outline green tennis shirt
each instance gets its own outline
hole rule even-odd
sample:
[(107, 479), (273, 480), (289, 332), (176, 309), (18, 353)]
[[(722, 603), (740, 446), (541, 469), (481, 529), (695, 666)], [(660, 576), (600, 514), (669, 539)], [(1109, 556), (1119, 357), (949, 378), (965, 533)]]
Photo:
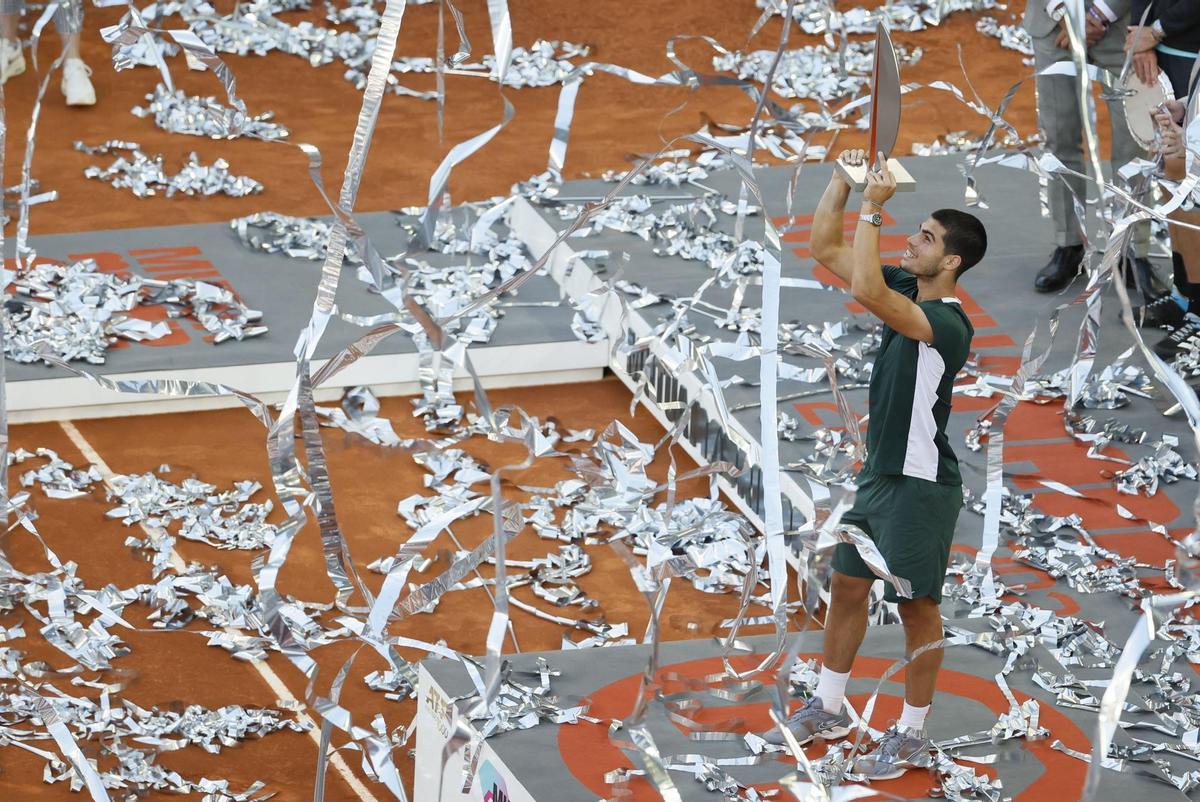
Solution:
[[(958, 372), (965, 364), (974, 330), (958, 299), (951, 297), (917, 303), (928, 319), (933, 332), (932, 345), (909, 338), (884, 325), (880, 350), (874, 364), (869, 390), (866, 470), (881, 475), (903, 475), (953, 485), (962, 485), (958, 462), (946, 433), (951, 407), (953, 382)], [(887, 286), (915, 301), (918, 291), (917, 278), (897, 267), (889, 265), (882, 267)]]

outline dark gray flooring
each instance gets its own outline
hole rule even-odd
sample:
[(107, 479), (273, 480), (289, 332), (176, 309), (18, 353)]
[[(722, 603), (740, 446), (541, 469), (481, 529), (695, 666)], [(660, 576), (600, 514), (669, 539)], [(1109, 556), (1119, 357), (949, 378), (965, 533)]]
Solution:
[[(1008, 360), (1009, 367), (994, 372), (1011, 373), (1026, 337), (1037, 325), (1039, 334), (1034, 353), (1045, 347), (1048, 319), (1058, 305), (1069, 303), (1083, 286), (1082, 279), (1057, 297), (1038, 294), (1032, 288), (1033, 277), (1053, 249), (1051, 223), (1041, 216), (1035, 177), (1003, 166), (981, 168), (978, 183), (992, 207), (976, 211), (989, 229), (990, 245), (985, 262), (967, 274), (961, 285), (977, 306), (976, 351), (981, 358)], [(1131, 544), (1148, 544), (1164, 550), (1162, 540), (1139, 523), (1115, 518), (1115, 502), (1176, 530), (1193, 527), (1192, 502), (1198, 490), (1194, 480), (1161, 486), (1155, 499), (1115, 495), (1107, 474), (1124, 466), (1086, 459), (1081, 448), (1067, 440), (1059, 417), (1057, 425), (1031, 425), (1028, 419), (1010, 424), (1006, 484), (1029, 479), (1036, 506), (1064, 514), (1078, 511), (1100, 544), (1126, 554)], [(630, 234), (605, 231), (567, 243), (576, 250), (610, 249), (609, 272), (621, 253), (629, 254), (622, 278), (644, 285), (653, 292), (682, 298), (691, 296), (711, 272), (703, 263), (653, 254), (654, 245)], [(958, 157), (905, 160), (918, 183), (917, 193), (897, 195), (886, 207), (895, 220), (884, 234), (910, 234), (933, 209), (945, 206), (965, 208)], [(1114, 593), (1077, 594), (1060, 581), (1026, 592), (1023, 600), (1053, 610), (1063, 610), (1066, 598), (1079, 607), (1077, 615), (1102, 624), (1108, 639), (1122, 645), (1137, 617), (1130, 600)], [(645, 652), (609, 649), (601, 657), (566, 653), (554, 655), (551, 665), (565, 669), (556, 690), (580, 696), (609, 678), (637, 672), (644, 666)], [(1148, 444), (1167, 433), (1178, 437), (1183, 458), (1194, 461), (1191, 434), (1182, 417), (1164, 418), (1164, 394), (1153, 400), (1134, 397), (1125, 409), (1087, 411), (1100, 422), (1110, 419), (1149, 431)], [(814, 323), (850, 319), (849, 297), (806, 289), (783, 288), (781, 320)], [(968, 489), (979, 496), (985, 488), (985, 453), (968, 451), (962, 437), (981, 413), (969, 403), (957, 403), (949, 428)], [(935, 736), (962, 734), (991, 726), (995, 715), (982, 715), (973, 702), (953, 697), (939, 703)], [(1096, 373), (1133, 344), (1117, 316), (1118, 301), (1111, 289), (1105, 296)], [(1149, 799), (1179, 798), (1176, 792), (1147, 778), (1106, 771), (1102, 796), (1111, 800), (1137, 792)], [(522, 766), (552, 743), (554, 727), (497, 738), (493, 746)], [(1044, 374), (1070, 366), (1084, 309), (1072, 306), (1062, 312), (1059, 333)], [(791, 208), (794, 215), (812, 215), (832, 168), (828, 165), (806, 166)], [(990, 678), (1003, 663), (975, 649), (957, 649), (947, 655), (946, 668)], [(678, 729), (660, 721), (664, 753), (743, 754), (739, 745), (695, 744), (677, 739)], [(758, 172), (773, 216), (783, 215), (787, 176), (782, 169), (765, 169)], [(873, 628), (863, 653), (896, 658), (904, 652), (898, 631)], [(1012, 568), (999, 578), (1008, 584), (1044, 581), (1046, 575), (1012, 565), (1012, 553), (1003, 542), (995, 560)], [(972, 549), (981, 543), (982, 516), (964, 510), (956, 534), (956, 543)], [(791, 252), (802, 243), (785, 243), (783, 277), (812, 279), (814, 263)], [(732, 341), (735, 335), (702, 314), (691, 314), (695, 339)], [(549, 783), (569, 783), (560, 772), (528, 771), (518, 774), (555, 799), (576, 799), (561, 789), (550, 795)], [(1027, 761), (1001, 769), (1008, 794), (1017, 794), (1035, 775)], [(751, 380), (730, 385), (723, 392), (731, 409), (758, 401), (759, 390)], [(598, 198), (612, 187), (601, 181), (570, 182), (561, 194), (575, 198)], [(757, 377), (757, 365), (717, 360), (719, 378)], [(711, 652), (710, 644), (665, 644), (664, 664), (681, 656)], [(812, 442), (780, 442), (781, 462), (786, 465), (812, 452)], [(736, 177), (728, 172), (711, 177), (705, 183), (736, 199)], [(1038, 479), (1062, 482), (1093, 499), (1077, 500), (1035, 483)], [(719, 308), (729, 307), (733, 290), (712, 286), (702, 297)], [(1028, 671), (1014, 674), (1013, 687), (1052, 704), (1028, 679)], [(758, 409), (749, 407), (734, 414), (748, 432), (759, 432)], [(1088, 713), (1058, 708), (1091, 735), (1095, 717)], [(680, 195), (689, 189), (630, 187), (625, 194)], [(867, 413), (866, 389), (847, 392), (857, 416)], [(687, 798), (708, 799), (687, 776), (676, 775)], [(972, 610), (947, 601), (943, 612), (966, 622)], [(655, 322), (668, 308), (663, 304), (639, 310), (644, 319)], [(558, 231), (566, 225), (554, 209), (541, 209), (542, 216)], [(1151, 453), (1147, 446), (1119, 445), (1134, 460)], [(779, 395), (820, 386), (782, 381)], [(762, 238), (762, 217), (749, 219), (748, 238)], [(750, 286), (743, 306), (761, 305), (759, 288)], [(779, 412), (799, 417), (793, 401), (780, 401)], [(787, 360), (803, 367), (817, 366), (817, 361), (788, 356)], [(829, 412), (819, 425), (839, 426), (837, 417)], [(734, 218), (726, 214), (718, 225), (731, 232)], [(1048, 416), (1061, 411), (1061, 401), (1046, 407)], [(800, 416), (802, 432), (818, 428)], [(1162, 570), (1141, 572), (1148, 578), (1162, 578)], [(662, 200), (654, 208), (663, 209), (679, 200)], [(829, 393), (805, 401), (831, 401)], [(1175, 766), (1176, 773), (1193, 767), (1185, 764)], [(1145, 367), (1136, 355), (1129, 363)], [(1150, 330), (1148, 343), (1161, 335)], [(843, 491), (833, 487), (834, 502)], [(453, 673), (446, 664), (436, 670)]]
[[(986, 260), (965, 275), (961, 286), (996, 325), (976, 325), (975, 353), (985, 358), (1018, 358), (1024, 341), (1036, 324), (1039, 334), (1034, 353), (1045, 347), (1049, 316), (1057, 306), (1070, 302), (1083, 286), (1081, 278), (1062, 294), (1047, 296), (1032, 290), (1033, 277), (1053, 248), (1051, 223), (1040, 215), (1036, 177), (1016, 169), (990, 166), (981, 168), (977, 179), (992, 208), (975, 210), (990, 231)], [(712, 271), (703, 263), (652, 254), (653, 245), (632, 234), (606, 231), (568, 242), (576, 250), (603, 249), (630, 254), (623, 277), (663, 294), (689, 298)], [(908, 158), (904, 164), (919, 182), (917, 192), (897, 194), (886, 206), (895, 221), (883, 234), (912, 234), (932, 209), (948, 206), (965, 208), (959, 157)], [(1191, 435), (1183, 416), (1163, 417), (1164, 402), (1133, 398), (1124, 409), (1087, 411), (1101, 423), (1110, 418), (1148, 431), (1148, 444), (1166, 433), (1179, 436), (1184, 459), (1193, 460)], [(1095, 502), (1077, 502), (1088, 527), (1091, 519), (1108, 525), (1095, 529), (1103, 545), (1105, 536), (1144, 533), (1146, 538), (1158, 538), (1133, 522), (1112, 521), (1109, 484), (1099, 472), (1122, 468), (1114, 462), (1090, 461), (1079, 470), (1095, 473), (1095, 480), (1074, 488), (1087, 495), (1104, 496)], [(851, 319), (846, 295), (784, 287), (780, 320), (813, 323)], [(1122, 495), (1121, 504), (1171, 528), (1191, 527), (1196, 482), (1185, 481), (1159, 488), (1168, 504)], [(985, 489), (985, 453), (967, 450), (962, 437), (980, 415), (958, 399), (948, 428), (961, 463), (967, 489), (978, 495)], [(1118, 300), (1111, 288), (1105, 296), (1096, 373), (1133, 344), (1117, 315)], [(1128, 601), (1110, 595), (1079, 597), (1088, 617), (1110, 622), (1110, 636), (1123, 639), (1133, 620)], [(752, 380), (725, 387), (724, 394), (730, 409), (758, 401), (757, 365), (718, 359), (714, 361), (721, 380), (738, 375)], [(832, 171), (830, 164), (806, 165), (791, 206), (794, 216), (811, 215)], [(1070, 366), (1083, 310), (1073, 306), (1062, 313), (1059, 332), (1044, 374)], [(757, 171), (773, 217), (785, 211), (787, 171), (776, 168)], [(814, 262), (792, 252), (803, 243), (785, 243), (783, 277), (813, 279)], [(1044, 431), (1023, 431), (1015, 424), (1008, 430), (1010, 458), (1040, 444)], [(735, 335), (704, 315), (691, 314), (696, 339), (734, 340)], [(964, 510), (955, 542), (976, 548), (980, 542), (982, 517)], [(561, 194), (572, 197), (599, 197), (612, 186), (600, 181), (569, 182)], [(1056, 472), (1031, 462), (1009, 461), (1005, 471), (1061, 482)], [(812, 441), (780, 442), (781, 465), (796, 462), (812, 452)], [(704, 182), (736, 199), (736, 176), (720, 172)], [(703, 298), (721, 309), (729, 307), (734, 290), (711, 286)], [(757, 436), (759, 429), (757, 406), (733, 413), (746, 429)], [(798, 414), (794, 401), (780, 401), (779, 412), (800, 420), (802, 434), (817, 429)], [(681, 195), (689, 189), (629, 187), (625, 194)], [(867, 391), (846, 391), (857, 416), (867, 414)], [(827, 386), (780, 381), (779, 395)], [(745, 292), (745, 307), (761, 306), (761, 289), (751, 285)], [(749, 217), (746, 237), (762, 237), (762, 217)], [(1032, 591), (1028, 600), (1055, 608), (1059, 605), (1043, 591)], [(1152, 453), (1146, 446), (1120, 445), (1133, 460)], [(645, 318), (654, 322), (667, 308), (664, 304), (640, 310)], [(840, 425), (835, 413), (817, 410), (823, 427)], [(817, 360), (786, 356), (787, 361), (805, 367), (819, 366)], [(565, 225), (555, 210), (541, 212), (559, 230)], [(1039, 495), (1058, 492), (1036, 484), (1027, 491)], [(732, 232), (733, 217), (725, 214), (718, 226)], [(802, 401), (830, 403), (828, 392)], [(1071, 447), (1047, 442), (1048, 454)], [(862, 333), (841, 338), (839, 344), (852, 345)], [(669, 200), (656, 203), (656, 210), (682, 201)], [(1018, 574), (1006, 580), (1009, 584), (1029, 578)], [(1061, 428), (1050, 433), (1052, 438), (1066, 438)], [(1147, 343), (1162, 335), (1149, 329)], [(1136, 355), (1129, 363), (1143, 365)], [(834, 487), (834, 502), (842, 491)]]
[[(487, 743), (538, 802), (595, 802), (596, 796), (561, 764), (548, 771), (546, 755), (560, 753), (559, 726), (546, 724), (493, 736)], [(551, 687), (562, 706), (576, 704), (617, 680), (641, 675), (651, 655), (649, 646), (627, 646), (590, 650), (515, 655), (510, 658), (515, 671), (536, 671), (536, 660), (543, 656), (557, 675)], [(1030, 799), (1045, 799), (1051, 782), (1039, 786), (1048, 768), (1016, 739), (962, 749), (963, 755), (998, 757), (994, 763), (973, 766), (979, 775), (993, 769), (1002, 782), (1004, 796), (1014, 798), (1031, 789)], [(929, 721), (930, 737), (938, 741), (992, 729), (997, 715), (962, 683), (960, 692), (948, 690), (938, 695), (937, 712)], [(741, 741), (691, 741), (680, 727), (669, 719), (661, 703), (649, 706), (646, 722), (663, 757), (699, 754), (718, 759), (744, 757), (749, 753)], [(1106, 771), (1097, 802), (1120, 802), (1136, 792), (1156, 801), (1181, 797), (1164, 786), (1132, 775)], [(693, 696), (703, 708), (728, 711), (709, 716), (716, 721), (736, 716), (759, 718), (770, 706), (774, 689), (765, 688), (739, 702), (726, 701), (715, 694), (699, 692)], [(954, 672), (989, 679), (1004, 667), (1004, 659), (972, 646), (958, 646), (947, 651), (945, 669)], [(1054, 707), (1053, 697), (1028, 679), (1028, 672), (1015, 671), (1009, 678), (1009, 685), (1020, 701), (1028, 697), (1064, 715), (1076, 727), (1090, 735), (1093, 717), (1085, 712)], [(713, 640), (662, 643), (659, 664), (663, 671), (698, 659), (720, 657), (721, 651)], [(452, 697), (473, 693), (473, 687), (463, 667), (455, 661), (431, 659), (423, 663), (444, 693)], [(886, 658), (889, 664), (903, 654), (903, 633), (900, 626), (871, 627), (860, 655)], [(796, 769), (789, 759), (752, 766), (723, 766), (728, 773), (744, 784), (771, 784)], [(722, 796), (708, 791), (685, 771), (677, 770), (671, 775), (684, 800), (710, 802)], [(861, 676), (852, 678), (847, 693), (865, 697), (875, 692), (880, 680)], [(819, 656), (822, 633), (804, 633), (801, 658)], [(1069, 725), (1043, 715), (1041, 723), (1052, 730), (1051, 738), (1063, 737), (1078, 744), (1078, 735), (1063, 732)], [(772, 650), (774, 637), (759, 636), (742, 639), (760, 656)], [(881, 698), (903, 696), (903, 685), (892, 678), (880, 685)], [(700, 668), (678, 666), (683, 675), (699, 679)], [(564, 726), (607, 729), (609, 721)], [(1081, 777), (1087, 766), (1080, 762), (1067, 767)], [(876, 717), (870, 725), (881, 730), (888, 724)], [(1187, 761), (1178, 760), (1175, 771), (1188, 771)], [(631, 694), (628, 707), (618, 715), (630, 716), (634, 700)], [(878, 785), (880, 793), (889, 791), (887, 783)], [(519, 681), (529, 683), (533, 678), (526, 673)], [(472, 789), (480, 796), (486, 789)]]
[[(158, 227), (33, 237), (31, 243), (41, 257), (65, 260), (87, 256), (125, 265), (124, 270), (145, 276), (164, 278), (164, 268), (174, 263), (179, 269), (165, 271), (169, 277), (193, 275), (209, 281), (226, 280), (250, 308), (261, 310), (268, 333), (258, 337), (212, 345), (185, 322), (189, 342), (177, 345), (138, 344), (109, 351), (106, 365), (80, 366), (102, 375), (293, 362), (292, 352), (300, 330), (307, 325), (320, 276), (321, 263), (284, 255), (248, 251), (227, 224), (207, 224)], [(489, 347), (576, 341), (570, 327), (572, 312), (566, 306), (545, 307), (507, 307)], [(341, 314), (372, 315), (394, 311), (394, 307), (357, 279), (354, 266), (344, 267), (336, 298)], [(387, 256), (404, 251), (407, 235), (394, 212), (377, 212), (357, 216), (381, 254)], [(317, 351), (317, 359), (330, 358), (366, 331), (336, 318), (332, 319)], [(524, 302), (558, 301), (560, 295), (552, 279), (537, 276), (521, 288), (517, 300)], [(8, 362), (8, 381), (55, 378), (70, 375), (62, 369)], [(396, 354), (416, 352), (410, 337), (397, 335), (386, 339), (373, 353)], [(466, 264), (467, 256), (432, 254), (421, 257), (433, 265)], [(165, 249), (179, 249), (173, 256)]]

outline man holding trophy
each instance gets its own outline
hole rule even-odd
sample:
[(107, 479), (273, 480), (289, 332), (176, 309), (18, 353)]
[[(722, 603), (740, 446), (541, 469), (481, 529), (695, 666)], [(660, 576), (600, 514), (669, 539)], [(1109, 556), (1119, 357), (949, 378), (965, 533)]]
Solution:
[[(899, 598), (891, 585), (884, 591), (886, 600), (898, 602), (909, 654), (944, 637), (939, 606), (953, 536), (963, 497), (958, 463), (946, 433), (954, 378), (967, 360), (973, 328), (954, 293), (958, 279), (984, 256), (987, 235), (979, 219), (956, 209), (935, 210), (909, 238), (899, 265), (881, 265), (879, 247), (883, 208), (896, 191), (896, 180), (882, 151), (868, 169), (865, 151), (845, 151), (818, 206), (812, 228), (812, 256), (849, 284), (854, 298), (884, 323), (882, 339), (871, 377), (866, 459), (858, 477), (855, 503), (842, 522), (860, 527), (877, 545), (892, 573), (910, 582), (912, 598)], [(876, 577), (852, 545), (841, 543), (836, 548), (830, 601), (825, 620), (824, 657), (815, 694), (784, 722), (801, 744), (848, 735), (852, 723), (842, 707), (852, 664), (867, 629), (869, 591)], [(855, 759), (850, 771), (874, 780), (891, 779), (914, 767), (929, 767), (931, 745), (925, 726), (941, 661), (940, 648), (921, 653), (906, 669), (904, 713), (871, 750)], [(866, 173), (854, 243), (843, 242), (843, 221), (854, 173)], [(782, 743), (781, 731), (765, 733), (767, 740)]]

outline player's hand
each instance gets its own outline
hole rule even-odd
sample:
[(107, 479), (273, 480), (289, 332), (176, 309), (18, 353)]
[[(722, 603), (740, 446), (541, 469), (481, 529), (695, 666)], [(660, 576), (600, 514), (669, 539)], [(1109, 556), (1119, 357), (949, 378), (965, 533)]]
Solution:
[(879, 152), (876, 158), (875, 166), (867, 171), (867, 183), (864, 193), (864, 199), (881, 206), (896, 193), (896, 182), (888, 167), (887, 160), (883, 153)]
[(1132, 60), (1134, 71), (1141, 83), (1147, 86), (1153, 86), (1157, 83), (1159, 68), (1156, 53), (1153, 49), (1134, 53)]
[[(862, 149), (846, 149), (841, 152), (838, 157), (838, 161), (850, 167), (862, 166), (866, 161), (866, 152)], [(833, 179), (849, 185), (838, 170), (833, 171)]]

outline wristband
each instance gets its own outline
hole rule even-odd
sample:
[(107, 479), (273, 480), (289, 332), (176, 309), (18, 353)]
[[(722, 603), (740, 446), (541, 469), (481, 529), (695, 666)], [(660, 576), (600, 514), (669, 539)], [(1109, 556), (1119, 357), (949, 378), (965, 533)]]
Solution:
[(863, 198), (864, 202), (868, 203), (878, 209), (882, 210), (885, 206), (882, 204), (866, 198)]
[(1087, 14), (1100, 24), (1105, 31), (1109, 30), (1110, 24), (1108, 19), (1093, 6), (1087, 9)]

